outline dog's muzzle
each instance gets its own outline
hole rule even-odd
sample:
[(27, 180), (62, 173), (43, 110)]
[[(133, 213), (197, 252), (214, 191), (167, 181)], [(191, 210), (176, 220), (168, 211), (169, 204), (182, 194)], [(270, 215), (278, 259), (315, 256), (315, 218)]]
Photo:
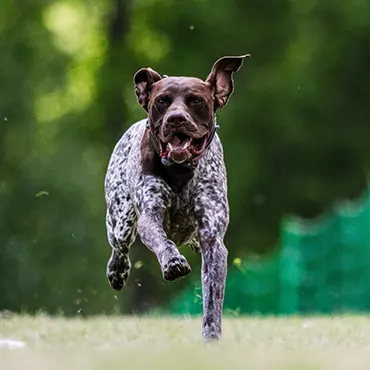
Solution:
[(160, 157), (163, 165), (170, 166), (174, 164), (178, 164), (193, 168), (195, 167), (199, 159), (204, 155), (214, 138), (218, 126), (215, 119), (212, 122), (212, 130), (210, 134), (206, 134), (201, 138), (192, 138), (182, 133), (174, 132), (168, 143), (163, 143), (158, 139), (155, 136), (150, 129), (150, 123), (148, 118), (146, 126), (150, 131), (151, 140), (155, 150)]

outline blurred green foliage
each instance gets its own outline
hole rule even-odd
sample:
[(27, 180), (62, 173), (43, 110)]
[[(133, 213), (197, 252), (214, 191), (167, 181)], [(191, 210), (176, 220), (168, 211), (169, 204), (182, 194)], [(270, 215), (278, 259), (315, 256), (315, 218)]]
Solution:
[[(235, 77), (236, 91), (229, 104), (218, 116), (228, 170), (231, 221), (226, 241), (231, 259), (243, 258), (251, 252), (268, 252), (278, 242), (281, 216), (292, 213), (307, 217), (317, 216), (338, 198), (356, 197), (365, 187), (370, 155), (369, 137), (370, 57), (370, 2), (361, 0), (343, 2), (308, 0), (223, 1), (219, 0), (134, 0), (86, 1), (3, 0), (0, 15), (0, 309), (57, 312), (61, 310), (67, 314), (121, 311), (136, 312), (161, 305), (187, 284), (187, 280), (172, 285), (163, 282), (155, 259), (138, 241), (132, 252), (133, 262), (138, 261), (124, 294), (116, 296), (105, 280), (105, 264), (110, 252), (106, 238), (103, 181), (110, 154), (120, 135), (135, 121), (145, 117), (133, 94), (132, 75), (141, 67), (150, 66), (162, 74), (206, 77), (214, 61), (223, 55), (252, 54)], [(199, 272), (199, 256), (191, 256), (195, 274)]]

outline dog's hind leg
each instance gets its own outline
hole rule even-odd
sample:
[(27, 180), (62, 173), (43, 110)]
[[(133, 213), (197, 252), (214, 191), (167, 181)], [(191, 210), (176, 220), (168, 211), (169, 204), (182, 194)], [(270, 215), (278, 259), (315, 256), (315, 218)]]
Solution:
[(129, 249), (135, 240), (137, 232), (137, 218), (133, 204), (128, 195), (125, 197), (116, 197), (108, 206), (106, 219), (108, 239), (112, 249), (112, 253), (107, 265), (107, 277), (112, 288), (116, 290), (121, 290), (129, 276), (131, 264), (129, 257)]

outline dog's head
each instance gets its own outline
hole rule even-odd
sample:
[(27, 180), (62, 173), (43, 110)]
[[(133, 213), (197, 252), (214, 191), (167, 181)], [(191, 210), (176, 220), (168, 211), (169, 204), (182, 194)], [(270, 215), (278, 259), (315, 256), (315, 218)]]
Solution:
[(205, 81), (191, 77), (163, 77), (150, 68), (144, 68), (139, 70), (134, 77), (135, 90), (139, 103), (148, 112), (150, 128), (157, 144), (160, 156), (164, 159), (177, 163), (181, 163), (191, 160), (195, 160), (201, 156), (206, 148), (208, 142), (212, 137), (215, 128), (214, 115), (217, 109), (226, 105), (233, 91), (233, 73), (238, 71), (245, 57), (250, 55), (230, 56), (221, 58), (214, 64), (212, 69)]

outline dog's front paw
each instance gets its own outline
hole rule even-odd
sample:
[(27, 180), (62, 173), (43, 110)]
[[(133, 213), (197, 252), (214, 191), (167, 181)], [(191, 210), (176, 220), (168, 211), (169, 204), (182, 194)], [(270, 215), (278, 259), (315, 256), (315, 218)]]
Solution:
[(108, 262), (106, 275), (110, 284), (113, 289), (118, 291), (122, 289), (126, 282), (129, 276), (131, 266), (128, 257), (119, 259), (113, 255)]
[(212, 342), (220, 340), (222, 336), (221, 331), (221, 329), (217, 329), (214, 325), (207, 326), (209, 325), (205, 325), (202, 330), (202, 333), (203, 341), (206, 343)]
[(172, 281), (179, 278), (184, 277), (187, 275), (191, 272), (191, 268), (184, 256), (181, 255), (177, 255), (179, 256), (172, 257), (164, 264), (162, 268), (163, 278), (168, 281)]

